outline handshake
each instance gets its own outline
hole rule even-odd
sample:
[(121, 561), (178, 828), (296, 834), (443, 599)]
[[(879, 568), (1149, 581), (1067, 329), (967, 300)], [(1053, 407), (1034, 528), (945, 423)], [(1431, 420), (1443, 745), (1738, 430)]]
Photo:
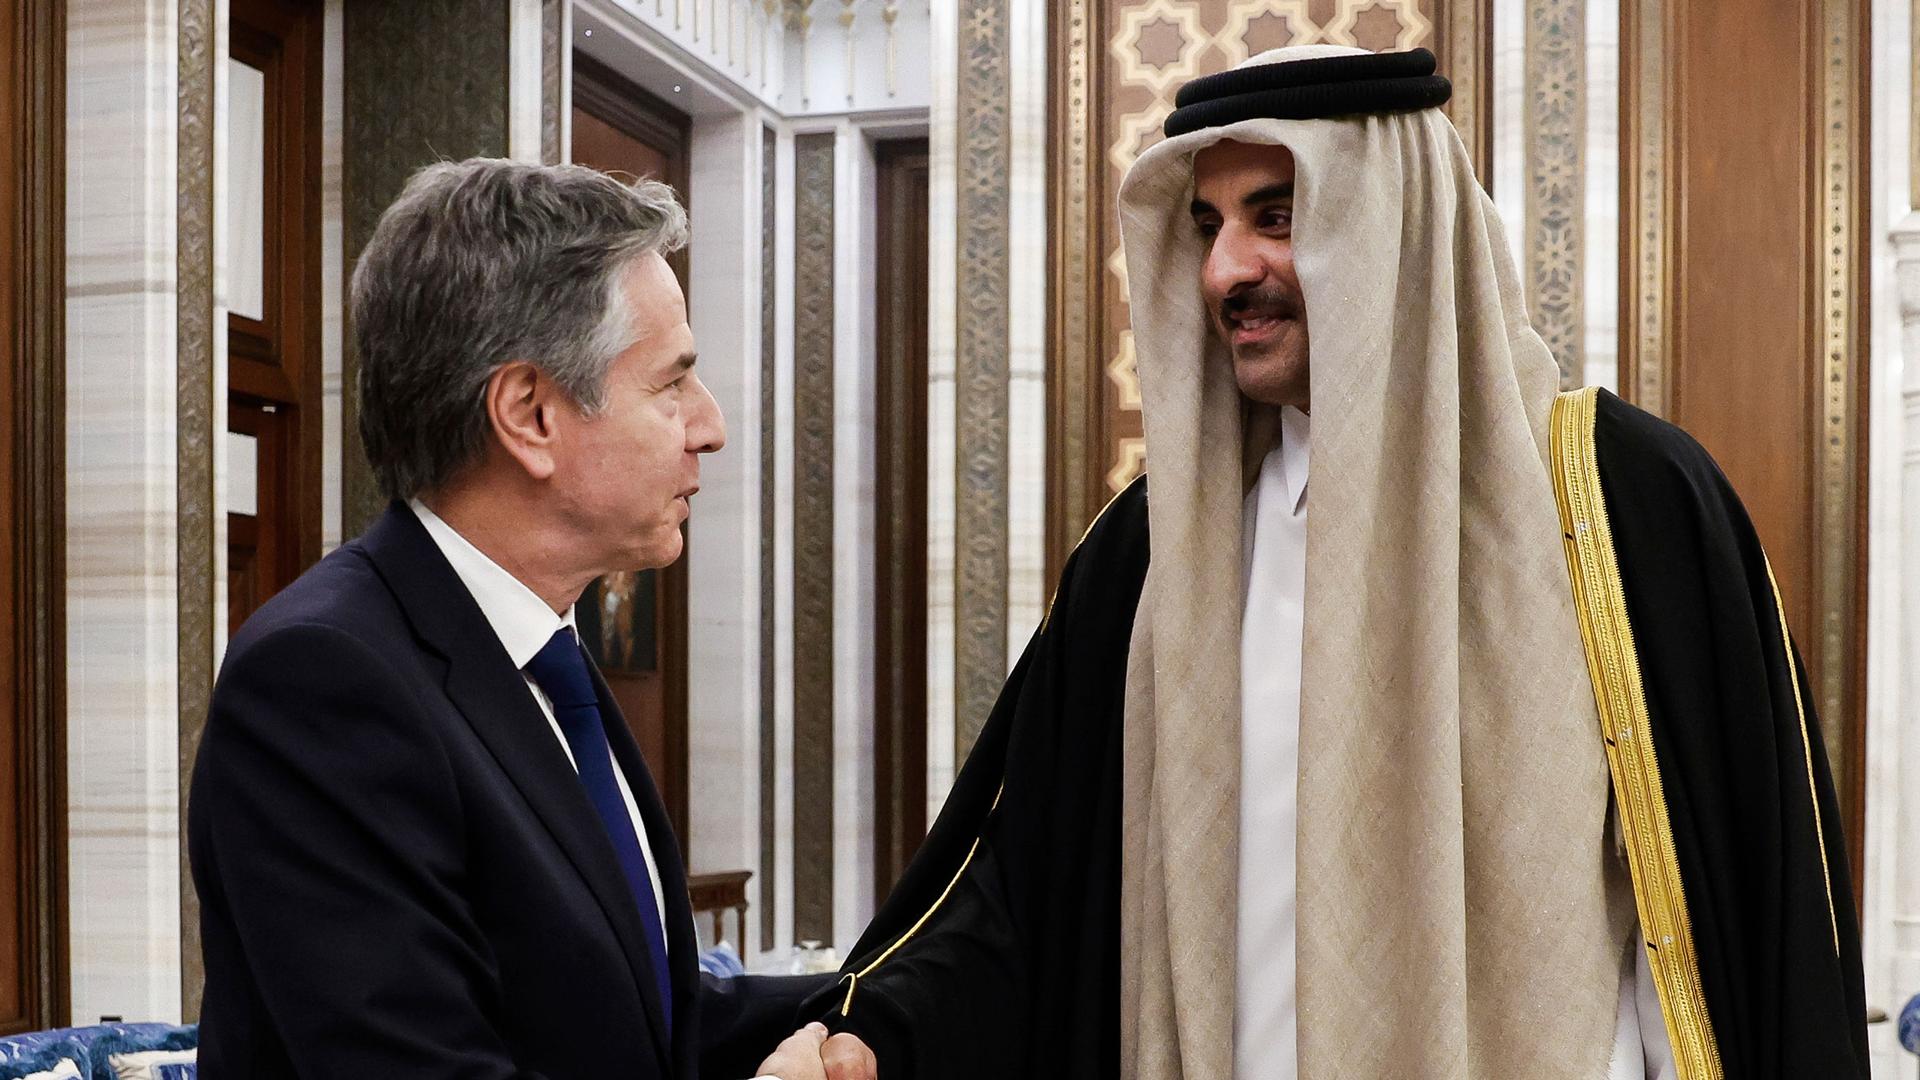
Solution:
[(830, 1036), (824, 1025), (815, 1021), (798, 1030), (781, 1043), (758, 1068), (756, 1080), (877, 1080), (877, 1063), (874, 1053), (857, 1036), (847, 1033)]

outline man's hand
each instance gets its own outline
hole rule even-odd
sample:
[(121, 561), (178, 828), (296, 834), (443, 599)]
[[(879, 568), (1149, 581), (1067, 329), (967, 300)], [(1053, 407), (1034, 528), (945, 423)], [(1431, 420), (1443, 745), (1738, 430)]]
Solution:
[(848, 1032), (830, 1036), (824, 1043), (821, 1052), (827, 1080), (877, 1080), (877, 1061), (873, 1051), (856, 1036)]
[(760, 1077), (776, 1077), (780, 1080), (877, 1080), (877, 1064), (872, 1051), (855, 1036), (845, 1033), (829, 1037), (825, 1027), (816, 1022), (807, 1025), (784, 1040), (758, 1068)]

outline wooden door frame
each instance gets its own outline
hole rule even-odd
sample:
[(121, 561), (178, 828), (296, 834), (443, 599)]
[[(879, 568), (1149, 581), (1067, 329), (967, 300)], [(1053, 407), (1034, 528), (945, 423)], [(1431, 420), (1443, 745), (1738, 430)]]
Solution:
[[(679, 559), (659, 571), (656, 594), (656, 631), (661, 657), (662, 698), (666, 761), (647, 763), (659, 772), (665, 808), (676, 833), (684, 862), (690, 857), (690, 742), (688, 708), (688, 564), (691, 538), (683, 526), (683, 549)], [(572, 56), (572, 106), (594, 116), (641, 143), (675, 148), (667, 181), (690, 214), (691, 117), (636, 84), (602, 62), (575, 49)], [(690, 259), (687, 247), (666, 258), (685, 292), (690, 284)]]
[(12, 961), (21, 991), (19, 1015), (0, 1016), (0, 1035), (63, 1025), (69, 1020), (65, 749), (64, 472), (65, 132), (65, 4), (52, 0), (21, 0), (8, 6), (3, 33), (15, 61), (7, 84), (0, 87), (0, 129), (6, 130), (5, 175), (0, 178), (0, 205), (12, 220), (1, 230), (9, 248), (0, 257), (21, 273), (0, 272), (0, 303), (4, 308), (0, 364), (7, 380), (11, 516), (19, 526), (11, 537), (10, 653), (15, 797), (10, 808), (20, 855), (19, 936), (0, 946), (0, 956)]
[[(874, 700), (875, 903), (883, 903), (926, 834), (927, 650), (927, 310), (912, 310), (911, 274), (919, 273), (924, 298), (925, 239), (917, 245), (903, 225), (913, 191), (906, 174), (929, 169), (929, 141), (921, 137), (876, 143), (876, 343), (876, 452)], [(919, 207), (925, 225), (927, 208)]]
[(267, 72), (264, 139), (268, 155), (264, 177), (263, 319), (227, 313), (229, 397), (249, 399), (285, 416), (288, 459), (276, 486), (275, 515), (288, 542), (276, 554), (271, 574), (282, 588), (319, 559), (321, 553), (322, 475), (319, 285), (322, 257), (319, 170), (322, 130), (322, 10), (313, 0), (234, 0), (229, 11), (231, 57)]

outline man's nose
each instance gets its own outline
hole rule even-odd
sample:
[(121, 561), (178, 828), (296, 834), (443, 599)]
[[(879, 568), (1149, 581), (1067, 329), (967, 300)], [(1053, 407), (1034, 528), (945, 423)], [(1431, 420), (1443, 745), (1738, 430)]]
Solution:
[(1211, 295), (1223, 297), (1231, 295), (1237, 288), (1257, 284), (1266, 276), (1266, 268), (1255, 247), (1229, 229), (1223, 229), (1215, 238), (1203, 267), (1204, 284)]
[(693, 405), (693, 414), (687, 426), (687, 448), (689, 452), (697, 454), (715, 453), (724, 447), (726, 440), (725, 422), (720, 406), (703, 383), (697, 383), (698, 393)]

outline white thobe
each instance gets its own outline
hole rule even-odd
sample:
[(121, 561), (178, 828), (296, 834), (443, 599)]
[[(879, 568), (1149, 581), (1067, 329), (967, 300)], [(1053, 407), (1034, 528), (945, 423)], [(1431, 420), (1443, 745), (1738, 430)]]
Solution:
[[(1244, 505), (1241, 782), (1236, 967), (1235, 1080), (1292, 1080), (1297, 1076), (1296, 979), (1296, 808), (1307, 535), (1306, 507), (1310, 442), (1308, 415), (1286, 406), (1279, 445), (1268, 454)], [(1643, 952), (1630, 937), (1623, 945), (1615, 1044), (1606, 1080), (1672, 1080), (1675, 1072), (1664, 1024)]]

